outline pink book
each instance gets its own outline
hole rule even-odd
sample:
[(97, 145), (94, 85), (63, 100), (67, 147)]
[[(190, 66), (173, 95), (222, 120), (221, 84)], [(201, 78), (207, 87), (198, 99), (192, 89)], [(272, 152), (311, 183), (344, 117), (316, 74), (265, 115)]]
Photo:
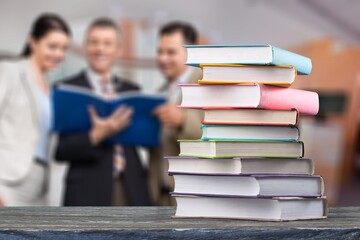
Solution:
[(182, 94), (182, 102), (180, 107), (189, 108), (220, 109), (218, 108), (258, 108), (274, 110), (287, 110), (296, 109), (300, 114), (307, 115), (317, 115), (319, 108), (319, 101), (318, 94), (315, 92), (289, 88), (284, 88), (258, 84), (247, 84), (225, 85), (211, 85), (189, 84), (181, 84)]

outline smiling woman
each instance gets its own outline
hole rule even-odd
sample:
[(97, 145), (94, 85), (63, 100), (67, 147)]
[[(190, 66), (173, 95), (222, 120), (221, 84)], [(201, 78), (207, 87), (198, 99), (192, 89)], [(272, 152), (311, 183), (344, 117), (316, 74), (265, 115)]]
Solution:
[(48, 84), (45, 78), (46, 72), (55, 68), (61, 63), (65, 56), (69, 43), (70, 31), (67, 25), (59, 16), (52, 14), (44, 14), (37, 18), (33, 25), (28, 39), (20, 60), (4, 62), (0, 62), (0, 107), (1, 111), (0, 120), (0, 205), (11, 206), (23, 206), (46, 205), (45, 198), (47, 177), (47, 153), (51, 123), (51, 114)]

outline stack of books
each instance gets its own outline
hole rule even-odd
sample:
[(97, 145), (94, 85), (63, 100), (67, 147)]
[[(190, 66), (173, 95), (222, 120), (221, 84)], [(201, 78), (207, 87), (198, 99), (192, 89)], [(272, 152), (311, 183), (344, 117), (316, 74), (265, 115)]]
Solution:
[(182, 93), (181, 107), (201, 109), (205, 112), (202, 128), (202, 138), (198, 140), (180, 140), (180, 156), (169, 156), (169, 174), (174, 177), (175, 187), (171, 194), (176, 198), (177, 206), (175, 217), (214, 218), (229, 218), (259, 220), (282, 221), (325, 218), (327, 214), (326, 199), (323, 195), (324, 186), (322, 178), (314, 175), (314, 164), (312, 159), (304, 158), (304, 145), (299, 139), (300, 133), (296, 126), (299, 115), (316, 115), (319, 108), (318, 94), (314, 92), (288, 88), (296, 78), (297, 74), (311, 74), (311, 59), (268, 45), (206, 45), (202, 46), (186, 46), (188, 53), (187, 64), (202, 67), (203, 79), (199, 80), (199, 84), (181, 85)]

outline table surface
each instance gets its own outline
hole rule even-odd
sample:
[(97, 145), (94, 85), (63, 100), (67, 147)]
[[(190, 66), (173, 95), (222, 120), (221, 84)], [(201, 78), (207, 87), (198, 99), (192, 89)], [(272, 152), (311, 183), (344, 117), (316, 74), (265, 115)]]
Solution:
[(105, 229), (140, 229), (144, 230), (159, 229), (235, 229), (244, 228), (248, 229), (253, 228), (350, 228), (360, 228), (360, 207), (334, 208), (329, 208), (329, 215), (327, 219), (304, 221), (276, 222), (267, 222), (236, 220), (210, 219), (184, 219), (172, 218), (176, 209), (172, 207), (70, 207), (35, 207), (25, 208), (17, 207), (15, 208), (0, 208), (0, 230), (7, 229), (15, 229), (34, 230), (38, 229), (59, 230), (82, 230)]
[[(360, 207), (332, 208), (329, 209), (329, 215), (327, 219), (306, 221), (276, 222), (267, 222), (236, 220), (202, 219), (180, 219), (172, 218), (176, 209), (172, 207), (61, 207), (31, 207), (25, 208), (17, 207), (15, 208), (0, 208), (0, 239), (19, 239), (17, 238), (12, 238), (17, 231), (24, 233), (29, 237), (29, 231), (36, 235), (30, 235), (38, 237), (41, 232), (45, 232), (48, 234), (54, 232), (71, 232), (76, 234), (85, 233), (89, 234), (94, 232), (100, 234), (112, 233), (119, 237), (123, 231), (132, 236), (140, 237), (144, 235), (136, 235), (135, 233), (140, 232), (148, 234), (157, 232), (157, 236), (171, 236), (175, 238), (181, 239), (184, 235), (189, 237), (196, 233), (199, 240), (202, 236), (207, 239), (212, 236), (215, 240), (216, 233), (222, 236), (227, 233), (235, 234), (240, 237), (252, 235), (258, 237), (268, 236), (269, 233), (274, 234), (281, 240), (281, 237), (290, 238), (288, 234), (296, 238), (321, 237), (339, 236), (345, 239), (349, 239), (360, 238)], [(65, 239), (70, 236), (63, 235)]]

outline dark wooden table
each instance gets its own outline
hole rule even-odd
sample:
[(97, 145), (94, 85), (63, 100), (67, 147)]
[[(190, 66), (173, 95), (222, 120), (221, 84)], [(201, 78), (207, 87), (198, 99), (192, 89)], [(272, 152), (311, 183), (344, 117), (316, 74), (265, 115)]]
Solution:
[(116, 239), (220, 239), (328, 239), (360, 239), (360, 207), (336, 208), (331, 208), (329, 212), (329, 218), (322, 220), (286, 222), (264, 222), (232, 220), (198, 219), (174, 219), (170, 217), (174, 214), (175, 209), (171, 207), (143, 207), (133, 208), (129, 207), (79, 208), (70, 208), (43, 207), (39, 208), (0, 208), (0, 239), (12, 240), (17, 239)]

